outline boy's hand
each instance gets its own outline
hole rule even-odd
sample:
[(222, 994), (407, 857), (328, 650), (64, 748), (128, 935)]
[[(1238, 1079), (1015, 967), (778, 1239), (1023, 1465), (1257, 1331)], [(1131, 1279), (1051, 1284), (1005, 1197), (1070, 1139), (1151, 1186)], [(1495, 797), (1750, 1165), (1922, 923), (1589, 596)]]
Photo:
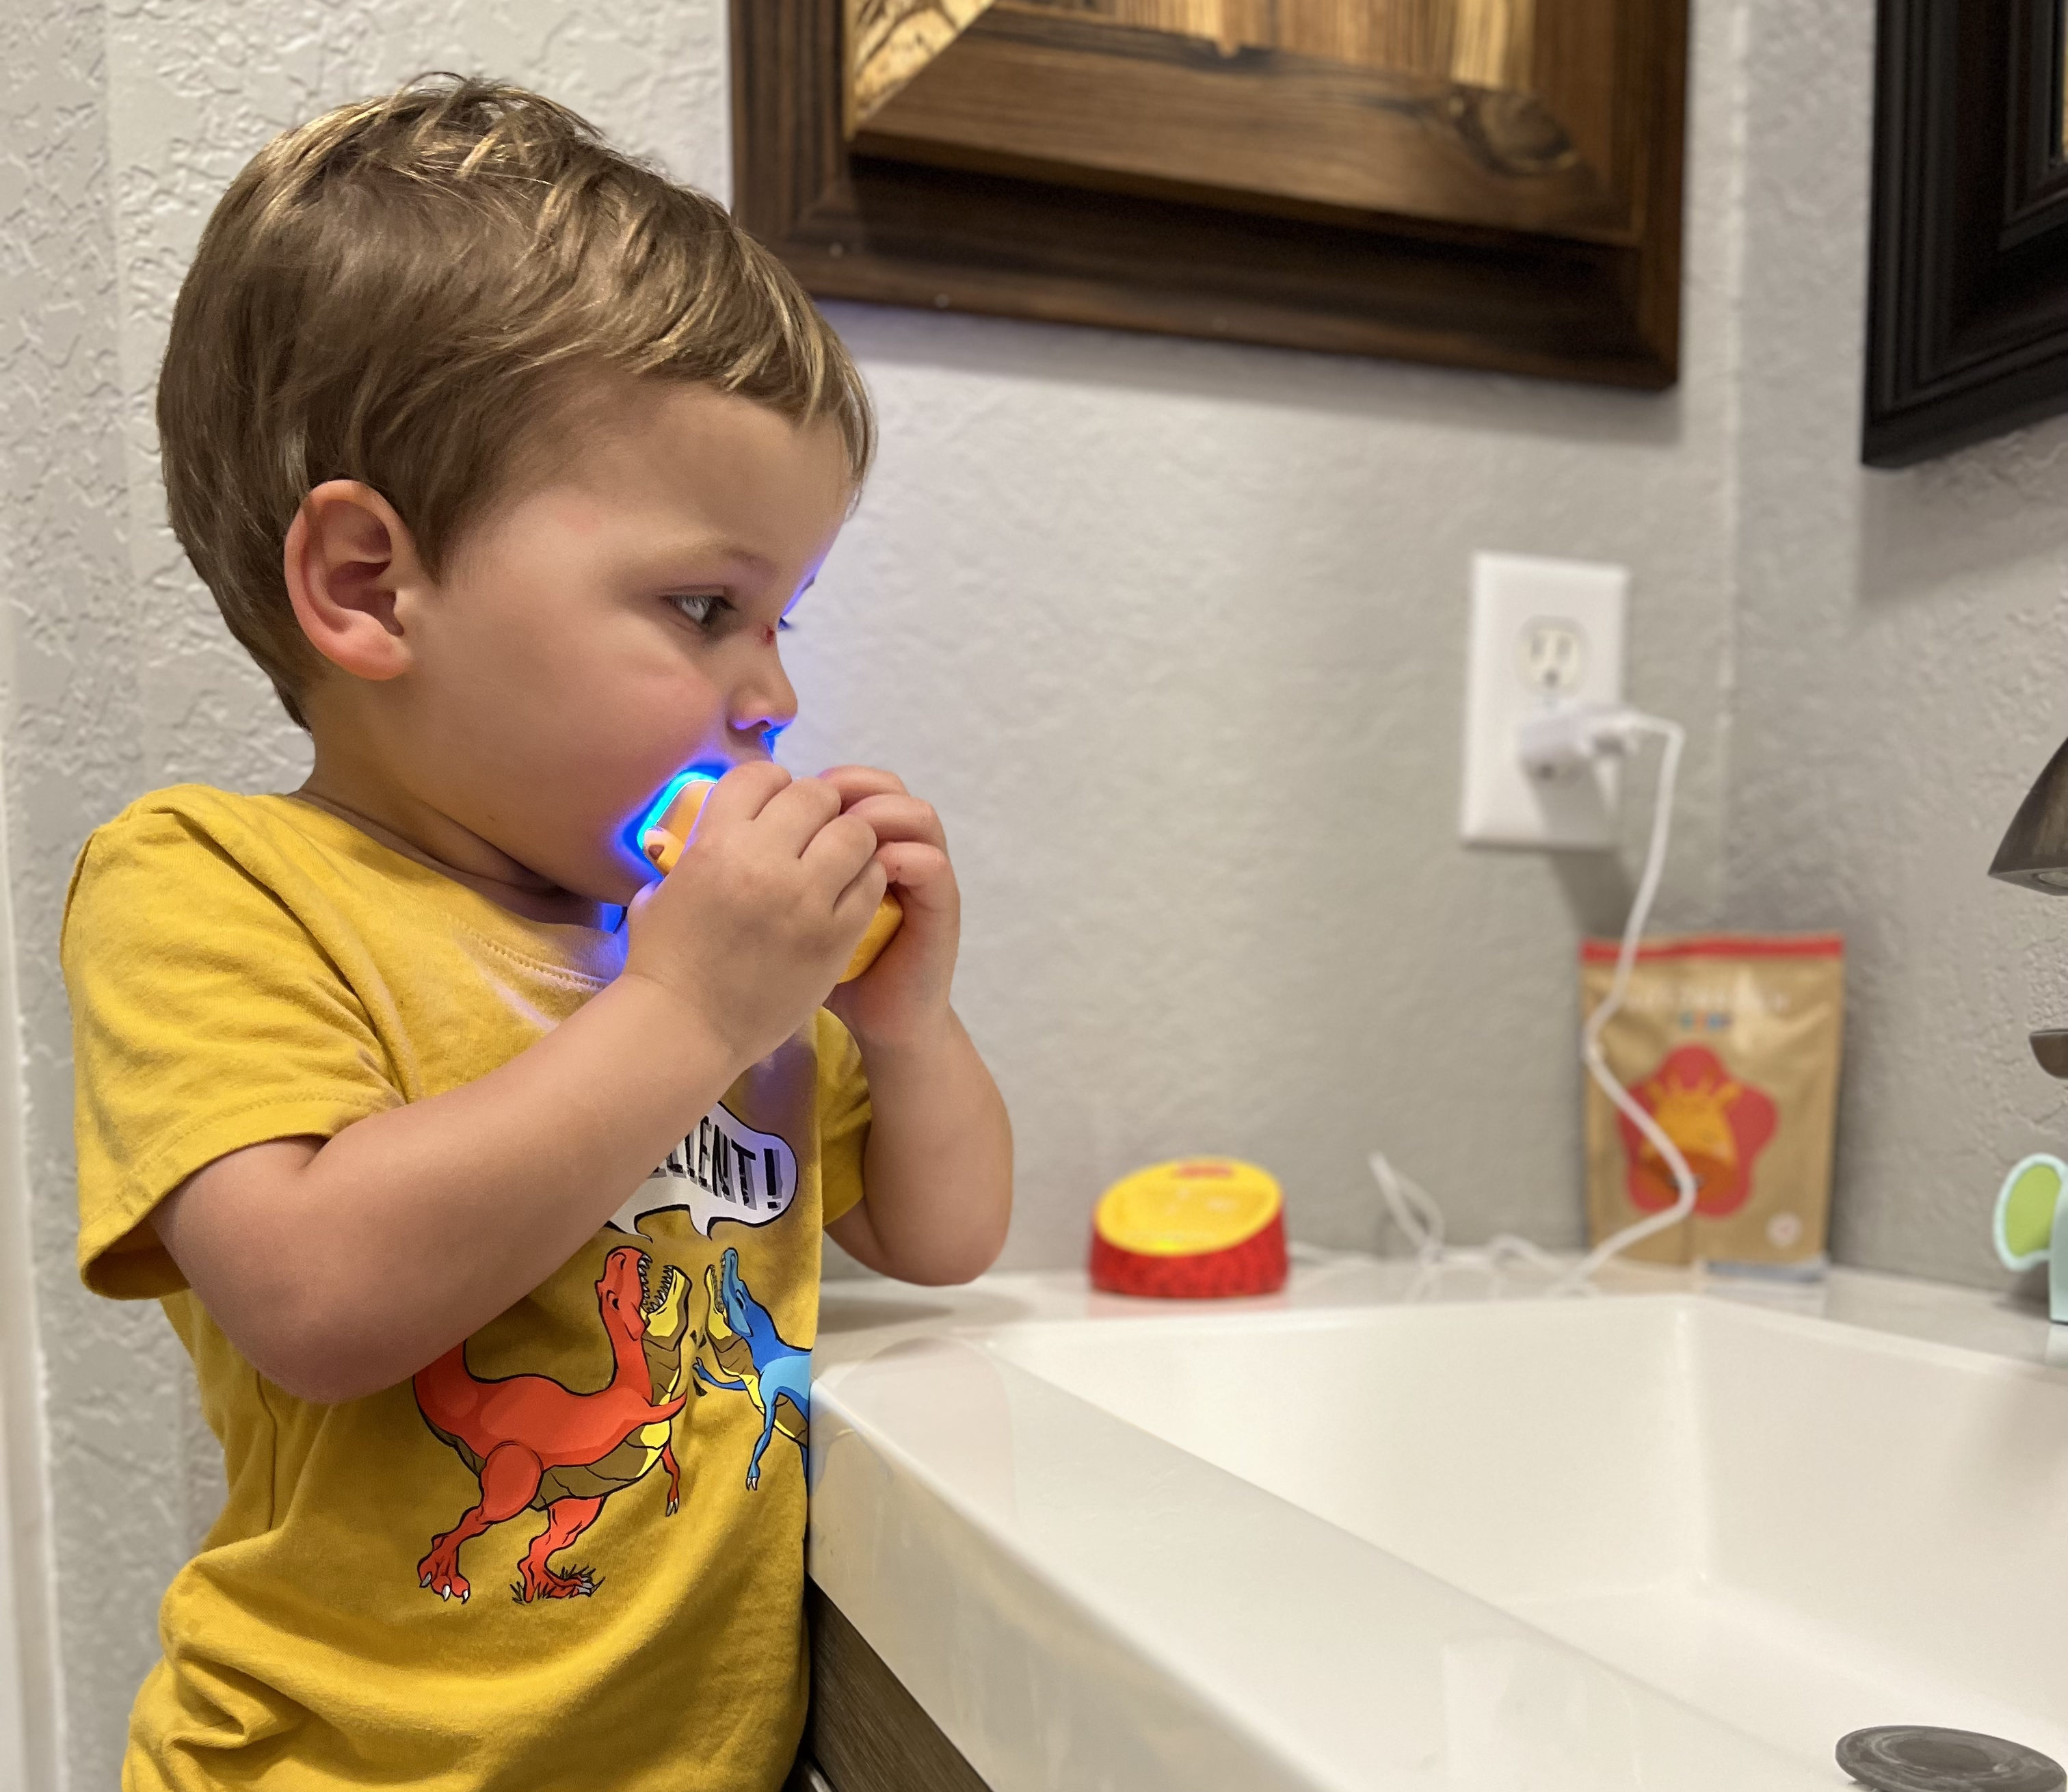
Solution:
[(877, 839), (866, 817), (844, 812), (845, 793), (829, 780), (797, 779), (771, 762), (736, 766), (712, 788), (675, 869), (630, 905), (626, 974), (657, 984), (687, 1004), (743, 1067), (764, 1057), (802, 1024), (832, 988), (879, 904), (892, 868), (877, 862)]
[(865, 822), (876, 837), (874, 863), (882, 868), (906, 914), (903, 924), (870, 970), (854, 982), (841, 986), (826, 1003), (865, 1047), (906, 1045), (939, 1030), (950, 1017), (949, 998), (959, 936), (959, 890), (939, 819), (930, 804), (910, 796), (894, 774), (873, 768), (848, 764), (827, 771), (820, 781), (839, 793), (843, 819)]

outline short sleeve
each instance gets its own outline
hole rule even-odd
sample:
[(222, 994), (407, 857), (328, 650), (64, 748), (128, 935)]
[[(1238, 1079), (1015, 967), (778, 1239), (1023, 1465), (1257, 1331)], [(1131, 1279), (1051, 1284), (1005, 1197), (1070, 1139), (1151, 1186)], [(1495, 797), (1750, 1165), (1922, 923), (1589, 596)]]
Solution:
[(845, 1026), (830, 1012), (820, 1009), (816, 1017), (817, 1112), (820, 1145), (822, 1224), (831, 1224), (861, 1202), (865, 1191), (862, 1170), (873, 1110), (858, 1047)]
[(332, 962), (281, 900), (187, 817), (171, 813), (133, 813), (95, 833), (81, 855), (68, 893), (60, 954), (72, 1012), (81, 1277), (95, 1291), (123, 1299), (159, 1297), (185, 1285), (145, 1220), (161, 1200), (210, 1161), (255, 1143), (291, 1136), (326, 1136), (402, 1100), (367, 1012)]

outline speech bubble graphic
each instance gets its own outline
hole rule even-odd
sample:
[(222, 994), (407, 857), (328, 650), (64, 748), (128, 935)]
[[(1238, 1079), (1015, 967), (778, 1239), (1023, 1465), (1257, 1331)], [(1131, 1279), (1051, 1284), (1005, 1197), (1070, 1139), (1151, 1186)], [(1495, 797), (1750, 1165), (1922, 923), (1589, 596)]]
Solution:
[(784, 1138), (749, 1127), (721, 1102), (674, 1149), (612, 1219), (619, 1229), (651, 1238), (657, 1236), (650, 1223), (664, 1215), (686, 1214), (694, 1231), (708, 1240), (716, 1223), (727, 1220), (752, 1228), (767, 1225), (787, 1212), (797, 1191), (798, 1173), (795, 1153)]

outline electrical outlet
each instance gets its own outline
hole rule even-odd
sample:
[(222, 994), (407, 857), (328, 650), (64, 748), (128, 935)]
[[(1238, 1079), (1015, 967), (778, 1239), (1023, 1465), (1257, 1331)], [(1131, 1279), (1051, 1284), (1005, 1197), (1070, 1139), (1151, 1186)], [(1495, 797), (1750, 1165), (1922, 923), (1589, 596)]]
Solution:
[(1525, 682), (1538, 691), (1552, 695), (1569, 694), (1577, 690), (1583, 678), (1586, 656), (1586, 634), (1575, 621), (1562, 618), (1537, 618), (1525, 626), (1520, 639), (1519, 660)]
[(1553, 778), (1533, 778), (1520, 763), (1516, 731), (1527, 717), (1584, 704), (1613, 705), (1622, 702), (1623, 643), (1629, 574), (1620, 566), (1484, 552), (1473, 556), (1461, 833), (1467, 842), (1557, 849), (1599, 849), (1616, 842), (1619, 776), (1614, 761), (1601, 761)]

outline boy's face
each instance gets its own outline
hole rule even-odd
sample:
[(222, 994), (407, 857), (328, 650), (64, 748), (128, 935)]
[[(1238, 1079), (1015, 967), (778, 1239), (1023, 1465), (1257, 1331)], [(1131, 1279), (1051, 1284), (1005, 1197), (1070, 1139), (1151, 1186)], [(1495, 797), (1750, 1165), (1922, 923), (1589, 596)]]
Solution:
[(497, 506), (457, 543), (442, 576), (412, 609), (406, 776), (412, 795), (560, 888), (602, 902), (625, 902), (652, 875), (632, 834), (661, 788), (679, 770), (764, 757), (797, 708), (779, 654), (779, 629), (832, 546), (851, 503), (850, 466), (838, 428), (826, 422), (801, 428), (758, 403), (702, 387), (653, 381), (616, 385), (566, 437), (564, 464)]

